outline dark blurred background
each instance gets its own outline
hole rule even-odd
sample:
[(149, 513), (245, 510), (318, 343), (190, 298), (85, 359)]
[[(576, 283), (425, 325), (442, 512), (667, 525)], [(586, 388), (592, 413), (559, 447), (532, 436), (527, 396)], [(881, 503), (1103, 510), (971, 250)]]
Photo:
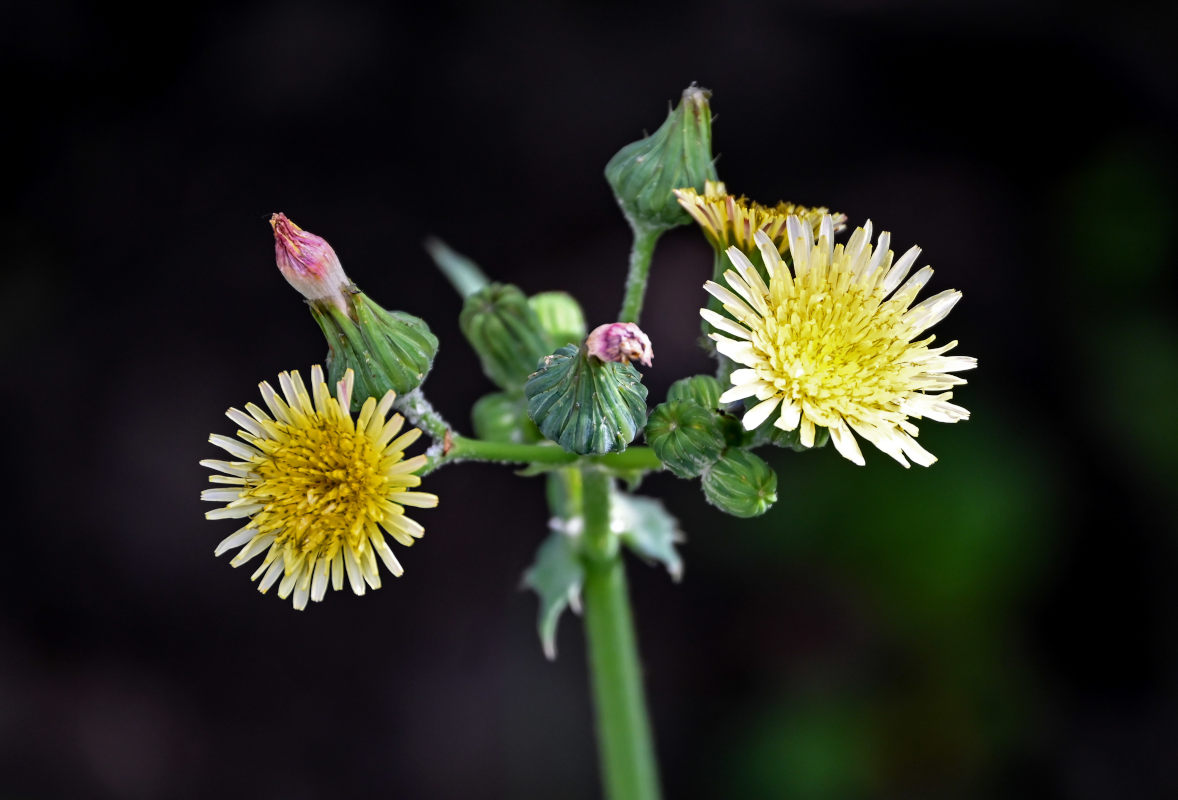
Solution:
[[(923, 424), (922, 440), (941, 462), (907, 472), (873, 449), (863, 470), (833, 452), (774, 453), (781, 502), (760, 520), (735, 521), (706, 506), (696, 484), (657, 474), (644, 484), (685, 522), (685, 580), (633, 560), (630, 575), (665, 790), (668, 798), (1146, 798), (1178, 796), (1174, 464), (1178, 450), (1175, 262), (1177, 70), (1173, 5), (1122, 3), (1094, 14), (1063, 4), (836, 1), (827, 3), (521, 4), (502, 7), (451, 4), (305, 3), (175, 4), (132, 12), (67, 1), (9, 6), (0, 40), (5, 93), (3, 386), (10, 472), (0, 610), (0, 798), (592, 798), (600, 795), (580, 620), (562, 620), (555, 664), (544, 661), (534, 630), (535, 601), (518, 583), (546, 529), (542, 482), (483, 464), (449, 468), (428, 479), (442, 505), (419, 514), (428, 536), (402, 557), (407, 575), (362, 599), (340, 592), (301, 614), (211, 553), (233, 525), (203, 520), (208, 432), (233, 432), (223, 409), (256, 399), (256, 382), (322, 360), (325, 345), (304, 306), (275, 270), (268, 214), (279, 210), (333, 242), (352, 278), (382, 303), (426, 317), (443, 344), (426, 390), (451, 421), (467, 431), (469, 404), (489, 387), (456, 327), (459, 301), (419, 247), (433, 233), (527, 291), (563, 288), (582, 298), (592, 325), (611, 319), (619, 303), (630, 238), (600, 172), (615, 150), (661, 123), (667, 107), (692, 80), (712, 89), (719, 174), (736, 193), (826, 205), (891, 231), (899, 251), (917, 242), (937, 272), (929, 289), (960, 288), (966, 297), (937, 333), (981, 361), (956, 398), (974, 414), (967, 424)], [(711, 369), (695, 342), (710, 252), (693, 228), (663, 238), (643, 319), (658, 356), (646, 379), (656, 403), (676, 377)]]

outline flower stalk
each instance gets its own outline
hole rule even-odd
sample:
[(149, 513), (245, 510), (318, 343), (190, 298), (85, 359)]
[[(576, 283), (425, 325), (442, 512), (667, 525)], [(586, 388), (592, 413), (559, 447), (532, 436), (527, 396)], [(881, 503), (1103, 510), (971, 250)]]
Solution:
[(584, 612), (589, 664), (596, 713), (597, 733), (605, 796), (611, 800), (656, 800), (660, 795), (651, 728), (648, 718), (624, 567), (616, 535), (610, 528), (610, 493), (612, 478), (601, 470), (588, 467), (582, 470), (585, 580), (584, 587)]
[(655, 246), (664, 229), (635, 223), (633, 227), (634, 238), (630, 258), (629, 267), (622, 305), (618, 315), (618, 321), (637, 323), (641, 314)]

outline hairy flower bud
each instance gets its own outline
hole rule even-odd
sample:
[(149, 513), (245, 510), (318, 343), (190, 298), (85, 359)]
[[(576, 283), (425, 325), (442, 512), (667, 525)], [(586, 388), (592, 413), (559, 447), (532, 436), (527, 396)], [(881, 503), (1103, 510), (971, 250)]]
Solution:
[(649, 136), (623, 147), (607, 164), (605, 174), (618, 202), (632, 225), (658, 229), (665, 229), (689, 223), (691, 218), (676, 200), (673, 191), (678, 188), (691, 187), (703, 192), (705, 181), (718, 179), (713, 162), (711, 139), (711, 114), (708, 101), (711, 92), (693, 85), (685, 90), (678, 106), (670, 112), (661, 127)]
[(627, 364), (631, 361), (637, 361), (647, 367), (652, 365), (653, 352), (649, 337), (634, 323), (615, 322), (598, 326), (588, 336), (585, 343), (588, 354), (607, 362), (616, 362)]
[(351, 285), (334, 250), (325, 239), (302, 229), (282, 213), (273, 213), (270, 222), (274, 233), (276, 261), (278, 267), (289, 284), (309, 301), (326, 302), (345, 312), (347, 308), (345, 298)]

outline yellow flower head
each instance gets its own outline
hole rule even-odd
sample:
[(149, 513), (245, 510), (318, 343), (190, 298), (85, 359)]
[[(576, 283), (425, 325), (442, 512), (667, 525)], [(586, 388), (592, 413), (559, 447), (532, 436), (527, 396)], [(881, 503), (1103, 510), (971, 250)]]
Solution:
[(369, 397), (354, 421), (349, 412), (354, 377), (349, 368), (331, 396), (320, 365), (312, 367), (310, 393), (297, 371), (279, 375), (282, 397), (266, 381), (259, 385), (269, 413), (250, 402), (244, 412), (232, 407), (226, 415), (240, 427), (235, 438), (213, 434), (209, 440), (239, 460), (204, 460), (199, 463), (218, 472), (209, 481), (228, 487), (204, 490), (201, 499), (228, 504), (205, 514), (208, 519), (249, 518), (249, 523), (217, 545), (216, 555), (241, 546), (231, 564), (236, 567), (265, 552), (263, 562), (253, 575), (264, 594), (280, 577), (278, 596), (285, 598), (293, 593), (293, 607), (304, 609), (308, 599), (322, 601), (330, 578), (334, 590), (342, 589), (345, 573), (356, 595), (381, 587), (377, 555), (396, 577), (404, 571), (384, 539), (381, 528), (406, 547), (422, 536), (424, 528), (404, 515), (404, 506), (435, 507), (439, 500), (434, 494), (408, 491), (422, 482), (414, 473), (427, 463), (424, 454), (404, 460), (404, 451), (422, 432), (413, 428), (399, 435), (404, 421), (400, 413), (385, 421), (395, 396), (391, 390), (379, 401)]
[[(791, 203), (780, 202), (773, 208), (749, 200), (743, 196), (737, 197), (727, 193), (724, 182), (706, 181), (704, 195), (698, 194), (694, 188), (675, 189), (675, 194), (680, 204), (699, 224), (705, 236), (717, 252), (723, 252), (731, 245), (750, 255), (755, 251), (754, 233), (763, 230), (781, 254), (787, 250), (786, 221), (793, 214), (816, 230), (829, 209), (822, 207), (810, 208)], [(831, 216), (837, 232), (845, 227), (846, 215), (837, 214)]]
[(926, 266), (905, 280), (921, 250), (914, 246), (893, 265), (889, 233), (882, 233), (873, 252), (870, 222), (855, 231), (846, 245), (833, 245), (834, 223), (829, 215), (822, 219), (817, 236), (807, 223), (793, 215), (788, 220), (787, 240), (793, 263), (792, 275), (768, 234), (759, 231), (754, 236), (769, 273), (768, 286), (746, 256), (735, 246), (727, 250), (734, 269), (723, 275), (731, 290), (709, 280), (704, 288), (721, 302), (732, 319), (704, 308), (700, 314), (720, 333), (711, 333), (719, 352), (745, 367), (732, 371), (732, 387), (719, 398), (724, 404), (753, 396), (758, 402), (742, 417), (745, 429), (756, 429), (779, 410), (773, 425), (788, 432), (799, 428), (802, 445), (813, 446), (816, 426), (828, 427), (833, 443), (843, 456), (861, 466), (865, 462), (852, 430), (907, 467), (909, 459), (926, 467), (937, 459), (914, 440), (919, 431), (909, 418), (954, 422), (969, 418), (968, 410), (950, 403), (952, 386), (966, 382), (951, 373), (976, 367), (976, 358), (945, 355), (957, 342), (930, 349), (934, 336), (912, 340), (945, 317), (960, 298), (960, 292), (947, 290), (909, 307), (934, 270)]

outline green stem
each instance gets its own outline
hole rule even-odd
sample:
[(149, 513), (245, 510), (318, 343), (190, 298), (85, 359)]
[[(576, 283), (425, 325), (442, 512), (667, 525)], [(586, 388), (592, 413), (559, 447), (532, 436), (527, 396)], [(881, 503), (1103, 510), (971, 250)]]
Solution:
[(583, 470), (583, 503), (585, 560), (584, 613), (591, 678), (596, 711), (597, 729), (605, 793), (608, 800), (657, 800), (660, 793), (650, 725), (648, 720), (623, 562), (619, 551), (617, 536), (611, 531), (609, 520), (611, 476), (599, 470), (588, 468)]
[(641, 312), (652, 259), (655, 246), (664, 229), (660, 227), (650, 227), (631, 221), (634, 236), (624, 297), (618, 321), (637, 323)]
[(436, 441), (442, 441), (451, 430), (450, 426), (425, 397), (419, 387), (397, 398), (394, 404), (395, 409), (403, 414), (410, 424), (421, 429)]
[(569, 452), (554, 444), (526, 444), (481, 440), (452, 434), (449, 438), (449, 449), (444, 453), (432, 453), (429, 464), (417, 474), (425, 475), (449, 463), (464, 461), (476, 461), (505, 463), (560, 464), (572, 464), (580, 460), (614, 471), (657, 470), (662, 469), (662, 463), (649, 447), (631, 447), (622, 452), (603, 455), (582, 456)]

